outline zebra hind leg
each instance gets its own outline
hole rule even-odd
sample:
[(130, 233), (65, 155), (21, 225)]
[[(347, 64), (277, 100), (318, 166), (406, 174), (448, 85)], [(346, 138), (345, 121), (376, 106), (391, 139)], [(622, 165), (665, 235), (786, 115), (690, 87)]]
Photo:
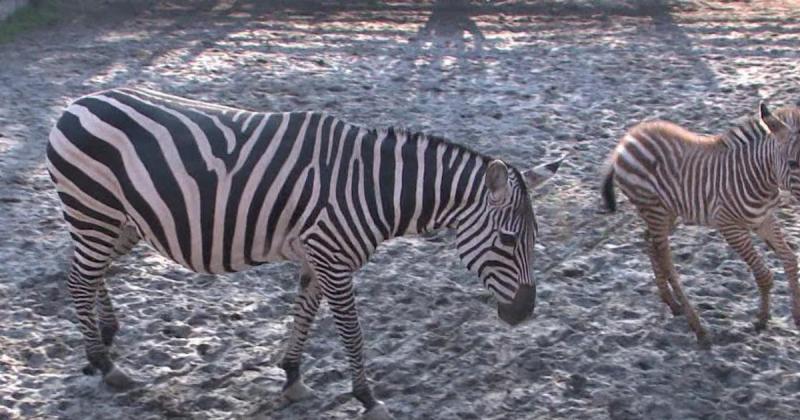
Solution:
[[(104, 279), (100, 278), (98, 284), (98, 292), (96, 306), (98, 317), (98, 326), (100, 331), (102, 342), (108, 347), (112, 345), (115, 336), (119, 329), (119, 323), (109, 294)], [(138, 232), (131, 226), (123, 228), (120, 236), (117, 240), (113, 249), (112, 260), (127, 254), (140, 239)]]
[(107, 347), (111, 346), (114, 338), (119, 329), (119, 323), (115, 313), (111, 299), (108, 293), (104, 279), (99, 279), (96, 306), (98, 318), (98, 326), (103, 344)]
[(300, 368), (303, 350), (320, 304), (321, 296), (319, 285), (314, 278), (313, 270), (305, 263), (301, 268), (299, 277), (300, 289), (293, 306), (293, 324), (287, 347), (281, 365), (286, 374), (286, 381), (283, 388), (283, 405), (309, 398), (313, 396), (313, 390), (303, 383)]
[(670, 308), (671, 313), (675, 316), (681, 315), (684, 311), (675, 299), (668, 283), (670, 274), (668, 269), (664, 268), (660, 261), (660, 256), (658, 251), (657, 244), (653, 239), (654, 238), (649, 228), (645, 229), (644, 239), (646, 243), (648, 255), (651, 261), (655, 276), (655, 282), (658, 288), (659, 296), (664, 303)]
[[(645, 220), (650, 234), (649, 242), (657, 278), (661, 278), (660, 282), (668, 282), (672, 292), (671, 296), (680, 304), (682, 308), (670, 306), (674, 313), (682, 309), (687, 318), (688, 324), (694, 333), (701, 348), (710, 349), (711, 341), (696, 312), (683, 291), (672, 259), (668, 236), (675, 219), (666, 209), (651, 209), (642, 212), (642, 216)], [(663, 292), (663, 284), (658, 287)]]
[(84, 369), (84, 373), (92, 373), (97, 369), (103, 374), (103, 381), (114, 389), (126, 390), (131, 388), (137, 384), (126, 374), (117, 368), (110, 359), (107, 346), (103, 343), (97, 321), (95, 309), (103, 277), (113, 257), (113, 250), (115, 237), (107, 237), (103, 239), (98, 236), (81, 235), (73, 233), (75, 248), (72, 264), (68, 277), (67, 287), (72, 299), (80, 330), (84, 338), (85, 350), (90, 366)]

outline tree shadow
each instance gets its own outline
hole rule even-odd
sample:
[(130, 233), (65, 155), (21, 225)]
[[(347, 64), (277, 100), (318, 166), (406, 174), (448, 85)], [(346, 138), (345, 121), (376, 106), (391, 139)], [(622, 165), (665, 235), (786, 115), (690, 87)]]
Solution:
[(433, 5), (432, 12), (424, 25), (420, 28), (415, 37), (415, 41), (430, 41), (435, 44), (444, 43), (455, 43), (457, 49), (464, 49), (466, 42), (464, 37), (465, 33), (471, 40), (474, 49), (479, 51), (486, 38), (477, 25), (470, 17), (476, 11), (471, 6), (469, 0), (438, 0)]

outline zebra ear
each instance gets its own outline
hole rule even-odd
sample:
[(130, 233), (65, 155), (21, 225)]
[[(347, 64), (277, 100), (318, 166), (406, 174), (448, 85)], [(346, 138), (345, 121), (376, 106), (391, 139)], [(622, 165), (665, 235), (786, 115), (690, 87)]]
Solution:
[(556, 173), (566, 156), (566, 155), (557, 160), (537, 166), (531, 169), (524, 171), (522, 174), (529, 190), (539, 187), (547, 181)]
[(494, 160), (489, 163), (485, 173), (485, 181), (494, 199), (498, 200), (504, 198), (507, 193), (509, 188), (508, 181), (508, 169), (505, 163), (500, 160)]
[(784, 129), (788, 128), (786, 124), (778, 118), (773, 115), (769, 110), (766, 104), (762, 100), (759, 104), (759, 121), (761, 125), (767, 129), (770, 133), (774, 133)]

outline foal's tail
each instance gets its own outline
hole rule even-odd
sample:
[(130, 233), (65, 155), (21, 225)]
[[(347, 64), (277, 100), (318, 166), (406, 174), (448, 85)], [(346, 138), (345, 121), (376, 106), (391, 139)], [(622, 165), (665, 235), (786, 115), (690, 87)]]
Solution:
[(614, 187), (614, 178), (615, 172), (613, 163), (608, 165), (608, 168), (601, 187), (601, 192), (606, 209), (610, 212), (615, 212), (617, 207), (615, 192)]

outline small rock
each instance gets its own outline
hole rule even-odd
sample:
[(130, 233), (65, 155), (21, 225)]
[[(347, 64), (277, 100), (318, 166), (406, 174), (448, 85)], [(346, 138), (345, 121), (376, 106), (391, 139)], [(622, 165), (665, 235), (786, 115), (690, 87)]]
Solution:
[(211, 318), (207, 313), (203, 312), (197, 312), (187, 319), (186, 323), (191, 326), (205, 325), (207, 321)]
[(191, 333), (192, 328), (188, 325), (168, 325), (161, 331), (166, 335), (170, 337), (181, 338), (187, 338)]
[(231, 408), (231, 404), (227, 400), (217, 397), (204, 395), (196, 400), (196, 406), (202, 410), (207, 410), (212, 409), (224, 411), (229, 411)]
[(37, 351), (33, 351), (29, 356), (27, 360), (27, 365), (32, 368), (36, 368), (40, 367), (45, 363), (47, 358), (41, 353)]
[(46, 348), (45, 352), (49, 358), (54, 359), (61, 358), (68, 354), (69, 350), (64, 344), (58, 343), (54, 343)]
[(579, 267), (573, 266), (572, 267), (568, 267), (563, 269), (562, 271), (562, 275), (566, 277), (572, 278), (576, 278), (582, 276), (584, 273), (583, 269)]
[(575, 396), (584, 393), (587, 385), (588, 381), (586, 377), (580, 374), (572, 374), (569, 378), (567, 383), (568, 388), (565, 390), (564, 394), (568, 396)]
[(151, 363), (155, 365), (164, 365), (171, 360), (171, 356), (167, 353), (161, 350), (157, 349), (150, 349), (147, 353), (146, 359)]
[(197, 353), (201, 355), (201, 356), (205, 356), (209, 351), (211, 347), (210, 345), (205, 343), (202, 343), (197, 345), (196, 349)]

